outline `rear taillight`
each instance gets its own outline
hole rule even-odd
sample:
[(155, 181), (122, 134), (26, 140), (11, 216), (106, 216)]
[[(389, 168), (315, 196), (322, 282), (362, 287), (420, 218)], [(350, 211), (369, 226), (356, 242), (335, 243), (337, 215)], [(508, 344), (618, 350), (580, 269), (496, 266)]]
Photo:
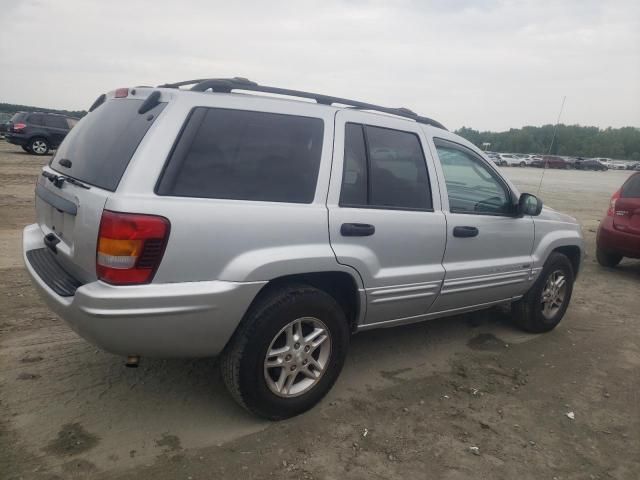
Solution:
[(168, 238), (170, 229), (170, 223), (166, 218), (158, 216), (115, 212), (105, 210), (102, 215), (99, 231), (96, 262), (96, 270), (99, 279), (110, 284), (119, 285), (145, 284), (151, 282), (161, 261)]
[(607, 212), (607, 216), (611, 216), (611, 217), (615, 215), (615, 209), (617, 201), (620, 197), (621, 193), (620, 189), (613, 194), (613, 195), (610, 200), (609, 208), (608, 208)]
[(12, 126), (12, 131), (17, 133), (25, 129), (26, 128), (26, 124), (22, 123), (17, 123)]

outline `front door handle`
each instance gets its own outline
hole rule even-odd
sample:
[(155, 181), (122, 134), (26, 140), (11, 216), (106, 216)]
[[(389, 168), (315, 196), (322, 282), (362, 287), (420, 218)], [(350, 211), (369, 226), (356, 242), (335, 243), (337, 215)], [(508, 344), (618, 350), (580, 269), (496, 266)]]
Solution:
[(453, 230), (454, 237), (469, 238), (478, 236), (479, 232), (478, 228), (470, 226), (456, 226)]
[(375, 232), (375, 226), (369, 224), (353, 223), (345, 223), (341, 225), (340, 232), (342, 236), (372, 236)]

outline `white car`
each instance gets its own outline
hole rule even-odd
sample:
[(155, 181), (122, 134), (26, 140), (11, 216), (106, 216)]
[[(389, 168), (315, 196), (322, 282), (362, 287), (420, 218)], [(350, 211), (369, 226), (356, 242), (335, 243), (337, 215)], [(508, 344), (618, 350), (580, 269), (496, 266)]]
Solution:
[(624, 170), (628, 169), (625, 167), (627, 166), (626, 162), (620, 161), (614, 161), (610, 162), (609, 168), (615, 170)]
[(500, 153), (499, 156), (500, 160), (499, 164), (503, 166), (521, 166), (523, 167), (527, 165), (526, 161), (522, 158), (521, 158), (514, 154)]

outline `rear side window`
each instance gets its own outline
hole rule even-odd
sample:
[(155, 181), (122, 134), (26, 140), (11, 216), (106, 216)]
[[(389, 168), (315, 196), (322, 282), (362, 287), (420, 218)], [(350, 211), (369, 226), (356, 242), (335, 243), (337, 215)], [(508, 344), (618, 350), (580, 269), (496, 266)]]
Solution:
[(45, 126), (54, 128), (63, 129), (67, 129), (69, 128), (67, 123), (65, 117), (58, 116), (54, 115), (46, 115), (44, 118), (44, 122)]
[[(144, 114), (139, 114), (138, 109), (144, 100), (122, 99), (113, 99), (106, 102), (92, 112), (88, 113), (67, 135), (54, 156), (51, 166), (54, 170), (92, 185), (111, 191), (115, 190), (140, 142), (166, 104), (163, 102)], [(68, 159), (71, 163), (71, 168), (66, 168), (58, 163), (63, 159)]]
[(44, 125), (44, 115), (40, 114), (30, 114), (28, 118), (28, 122), (34, 125)]
[(359, 207), (419, 210), (432, 210), (431, 192), (424, 155), (418, 138), (414, 133), (350, 123), (346, 125), (343, 179), (340, 201), (340, 205), (346, 207)]
[(621, 198), (640, 198), (640, 175), (634, 175), (628, 179), (623, 186), (621, 190)]
[(164, 172), (157, 189), (157, 194), (191, 197), (299, 203), (311, 203), (314, 198), (322, 148), (324, 125), (322, 119), (270, 113), (201, 107), (197, 107), (192, 112)]

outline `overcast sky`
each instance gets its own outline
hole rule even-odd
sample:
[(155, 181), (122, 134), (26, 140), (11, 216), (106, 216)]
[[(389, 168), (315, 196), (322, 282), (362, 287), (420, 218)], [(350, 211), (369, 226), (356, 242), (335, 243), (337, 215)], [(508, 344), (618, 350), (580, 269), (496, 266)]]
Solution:
[(640, 127), (640, 0), (482, 1), (453, 0), (391, 1), (290, 1), (178, 1), (0, 0), (0, 102), (66, 109), (86, 109), (100, 93), (122, 86), (150, 85), (193, 78), (243, 76), (262, 84), (326, 93), (394, 107), (403, 106), (440, 121), (450, 129), (468, 126), (486, 131), (554, 123), (564, 95), (567, 99), (561, 122), (569, 124)]

